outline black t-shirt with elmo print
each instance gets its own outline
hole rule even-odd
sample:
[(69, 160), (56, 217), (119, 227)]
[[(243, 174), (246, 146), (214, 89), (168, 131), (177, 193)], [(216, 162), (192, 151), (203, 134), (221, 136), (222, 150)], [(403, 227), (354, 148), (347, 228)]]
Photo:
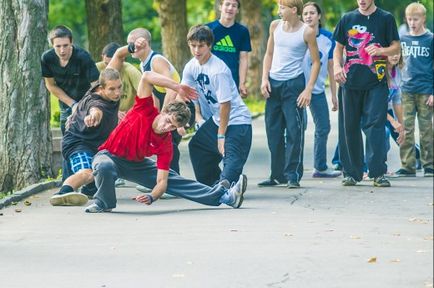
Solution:
[(362, 15), (357, 9), (347, 13), (343, 16), (337, 25), (333, 35), (334, 39), (345, 47), (346, 55), (344, 70), (347, 74), (347, 80), (344, 86), (351, 89), (368, 90), (386, 80), (385, 74), (387, 57), (369, 56), (365, 48), (372, 44), (383, 47), (388, 47), (394, 41), (399, 41), (399, 37), (395, 20), (392, 14), (377, 7), (375, 12), (368, 16)]

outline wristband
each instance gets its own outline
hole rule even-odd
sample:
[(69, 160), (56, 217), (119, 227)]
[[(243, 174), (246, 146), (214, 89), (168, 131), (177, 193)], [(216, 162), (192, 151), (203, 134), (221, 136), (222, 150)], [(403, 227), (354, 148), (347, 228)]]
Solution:
[(217, 139), (225, 139), (225, 135), (223, 134), (217, 134)]
[(135, 47), (134, 43), (129, 43), (128, 46), (128, 52), (131, 53), (131, 54), (135, 52)]
[(154, 201), (154, 199), (151, 194), (147, 194), (148, 197), (150, 201), (150, 203), (151, 205)]

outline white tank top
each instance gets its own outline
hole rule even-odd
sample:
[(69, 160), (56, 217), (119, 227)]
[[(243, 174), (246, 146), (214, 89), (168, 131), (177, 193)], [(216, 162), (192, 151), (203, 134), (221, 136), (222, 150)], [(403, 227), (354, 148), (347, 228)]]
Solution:
[(287, 32), (283, 31), (283, 21), (281, 20), (277, 25), (273, 33), (274, 47), (272, 63), (269, 76), (274, 80), (283, 81), (293, 79), (303, 73), (302, 63), (307, 49), (307, 45), (304, 40), (304, 32), (307, 26), (304, 22), (302, 26), (297, 32)]

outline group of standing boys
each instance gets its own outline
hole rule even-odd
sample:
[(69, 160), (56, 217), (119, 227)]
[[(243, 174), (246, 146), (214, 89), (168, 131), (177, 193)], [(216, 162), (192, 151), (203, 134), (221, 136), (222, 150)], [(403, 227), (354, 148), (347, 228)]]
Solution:
[[(153, 189), (135, 198), (139, 202), (149, 205), (166, 193), (208, 205), (219, 205), (223, 203), (236, 208), (241, 206), (248, 179), (242, 172), (248, 157), (252, 141), (251, 115), (241, 97), (247, 97), (246, 79), (248, 63), (247, 54), (251, 50), (249, 33), (246, 27), (234, 21), (240, 7), (240, 0), (222, 0), (220, 4), (220, 19), (205, 25), (192, 26), (186, 38), (193, 57), (184, 68), (181, 81), (177, 71), (167, 58), (153, 51), (151, 47), (151, 34), (146, 29), (138, 28), (130, 32), (125, 47), (112, 43), (104, 48), (100, 79), (85, 93), (98, 74), (88, 53), (72, 45), (72, 36), (65, 26), (57, 26), (50, 37), (53, 48), (42, 55), (42, 68), (47, 87), (61, 102), (64, 137), (62, 147), (66, 165), (71, 171), (60, 190), (50, 201), (54, 205), (85, 205), (88, 197), (75, 191), (82, 185), (90, 186), (95, 202), (85, 209), (90, 213), (109, 211), (116, 207), (115, 183), (121, 179), (129, 180)], [(303, 175), (303, 154), (307, 116), (305, 108), (309, 106), (315, 124), (314, 167), (313, 177), (336, 177), (342, 174), (327, 167), (326, 147), (330, 126), (328, 106), (325, 96), (325, 81), (329, 76), (331, 92), (332, 111), (337, 111), (336, 82), (340, 83), (339, 122), (339, 154), (344, 174), (343, 185), (350, 186), (362, 180), (365, 159), (375, 186), (386, 187), (391, 185), (387, 178), (385, 130), (389, 91), (387, 57), (399, 54), (399, 39), (394, 18), (391, 14), (375, 6), (374, 0), (358, 0), (358, 9), (345, 14), (339, 22), (333, 35), (321, 27), (321, 9), (314, 1), (303, 4), (303, 0), (280, 0), (278, 4), (280, 19), (272, 22), (263, 65), (261, 92), (266, 100), (265, 123), (271, 158), (270, 177), (257, 185), (262, 186), (286, 185), (290, 188), (298, 188)], [(197, 182), (179, 176), (179, 154), (178, 145), (185, 128), (194, 124), (197, 130), (189, 144), (190, 157)], [(432, 142), (425, 136), (421, 151), (426, 176), (432, 175)], [(400, 149), (404, 165), (396, 174), (412, 174), (411, 148), (408, 153), (403, 145)], [(405, 111), (404, 123), (400, 127), (411, 127), (411, 115), (418, 113), (421, 120), (432, 116), (431, 108), (425, 114), (419, 107), (413, 111)], [(129, 55), (140, 60), (141, 73), (123, 60)], [(71, 69), (78, 54), (85, 60), (77, 61), (83, 68)], [(366, 158), (364, 154), (361, 130), (366, 134)], [(432, 80), (430, 95), (424, 103), (432, 106)], [(68, 86), (81, 87), (80, 92), (71, 93)], [(408, 91), (407, 103), (417, 96)], [(406, 133), (405, 139), (411, 138), (411, 128)], [(402, 78), (412, 80), (411, 72)], [(156, 154), (156, 161), (146, 158)], [(409, 148), (414, 146), (410, 139)]]

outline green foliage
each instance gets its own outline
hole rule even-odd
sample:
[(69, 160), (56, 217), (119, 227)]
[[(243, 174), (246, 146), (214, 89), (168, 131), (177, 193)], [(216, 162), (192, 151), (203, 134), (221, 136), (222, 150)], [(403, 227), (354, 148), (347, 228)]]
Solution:
[(73, 33), (73, 38), (75, 43), (82, 47), (87, 47), (87, 27), (86, 22), (85, 1), (83, 0), (78, 1), (74, 0), (49, 0), (49, 4), (48, 27), (50, 31), (53, 28), (58, 25), (65, 25), (72, 29)]
[(50, 96), (50, 113), (51, 111), (50, 123), (51, 127), (60, 127), (60, 111), (59, 102), (57, 98), (55, 96), (51, 95)]
[(262, 99), (255, 99), (251, 97), (244, 99), (245, 104), (246, 104), (252, 114), (261, 114), (265, 112), (265, 105), (266, 101)]

